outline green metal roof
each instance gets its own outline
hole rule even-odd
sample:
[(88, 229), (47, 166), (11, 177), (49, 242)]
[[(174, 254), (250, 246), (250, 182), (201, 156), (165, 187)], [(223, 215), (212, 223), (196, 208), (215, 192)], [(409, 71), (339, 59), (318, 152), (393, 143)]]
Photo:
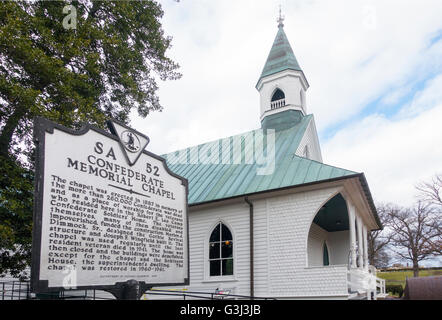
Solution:
[[(254, 149), (263, 150), (271, 154), (271, 143), (266, 143), (271, 136), (271, 132), (267, 130), (263, 131), (259, 129), (239, 135), (226, 138), (167, 154), (163, 156), (166, 160), (171, 171), (188, 179), (189, 185), (188, 203), (191, 205), (272, 190), (332, 179), (356, 174), (355, 172), (328, 165), (294, 155), (313, 115), (308, 115), (303, 117), (289, 129), (275, 127), (274, 135), (275, 139), (274, 148), (275, 159), (274, 164), (274, 169), (269, 175), (258, 172), (265, 167), (256, 161), (247, 162), (247, 157), (254, 154)], [(255, 146), (250, 148), (250, 144), (241, 143), (242, 161), (234, 164), (234, 141), (246, 136), (255, 138)], [(263, 138), (259, 135), (263, 132)]]
[(282, 25), (280, 25), (276, 36), (264, 67), (260, 77), (260, 79), (264, 77), (287, 69), (291, 69), (295, 70), (302, 71), (292, 49), (285, 33)]

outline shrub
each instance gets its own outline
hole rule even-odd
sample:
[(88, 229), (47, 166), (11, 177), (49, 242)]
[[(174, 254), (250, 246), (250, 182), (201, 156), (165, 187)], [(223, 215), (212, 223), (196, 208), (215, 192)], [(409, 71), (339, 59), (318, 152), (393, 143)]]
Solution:
[(403, 294), (404, 290), (402, 286), (403, 285), (386, 285), (386, 292), (391, 293), (393, 295), (397, 295), (401, 298)]

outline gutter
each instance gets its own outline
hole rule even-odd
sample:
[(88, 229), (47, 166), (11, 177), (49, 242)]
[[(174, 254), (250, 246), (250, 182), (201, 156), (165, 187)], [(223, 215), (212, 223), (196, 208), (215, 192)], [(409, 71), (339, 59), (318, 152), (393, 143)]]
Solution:
[(296, 185), (292, 185), (273, 189), (268, 189), (260, 191), (250, 192), (252, 193), (230, 196), (226, 197), (217, 199), (192, 203), (189, 203), (189, 207), (193, 207), (205, 204), (215, 203), (227, 200), (235, 199), (239, 199), (239, 198), (251, 196), (260, 195), (270, 192), (274, 192), (292, 189), (308, 186), (315, 185), (322, 183), (332, 182), (347, 179), (358, 177), (359, 178), (363, 173), (355, 173), (355, 174), (343, 176), (327, 179), (304, 183)]
[(249, 205), (249, 222), (250, 244), (250, 295), (253, 300), (254, 294), (254, 223), (253, 225), (254, 219), (254, 210), (253, 203), (249, 201), (248, 197), (244, 197), (244, 201)]
[(379, 228), (371, 231), (374, 231), (383, 230), (383, 226), (381, 222), (375, 205), (366, 179), (364, 173), (360, 173), (359, 176), (359, 180), (362, 186), (364, 192), (369, 204), (376, 222), (378, 224)]

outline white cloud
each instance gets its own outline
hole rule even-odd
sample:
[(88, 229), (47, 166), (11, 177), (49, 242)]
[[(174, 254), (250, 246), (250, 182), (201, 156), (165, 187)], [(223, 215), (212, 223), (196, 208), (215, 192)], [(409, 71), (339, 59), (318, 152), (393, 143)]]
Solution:
[(415, 107), (419, 109), (432, 97), (438, 96), (439, 100), (432, 100), (432, 108), (411, 117), (404, 117), (391, 120), (381, 115), (371, 115), (341, 130), (331, 139), (322, 145), (325, 161), (334, 165), (365, 173), (375, 201), (388, 202), (395, 202), (401, 205), (411, 205), (416, 199), (414, 185), (420, 181), (427, 180), (436, 173), (442, 173), (442, 148), (439, 147), (442, 141), (442, 130), (440, 123), (442, 116), (442, 84), (442, 75), (430, 81), (424, 90), (416, 94)]
[[(185, 1), (162, 1), (165, 12), (163, 23), (166, 34), (173, 36), (173, 47), (168, 54), (182, 66), (183, 79), (177, 81), (160, 83), (160, 99), (165, 108), (162, 113), (154, 113), (143, 119), (133, 116), (132, 126), (151, 137), (150, 151), (160, 154), (255, 129), (259, 127), (259, 95), (254, 87), (263, 67), (277, 31), (276, 19), (280, 2), (285, 16), (285, 31), (310, 84), (307, 94), (308, 111), (314, 114), (320, 132), (354, 119), (369, 102), (380, 98), (387, 109), (411, 91), (415, 84), (442, 71), (442, 40), (435, 43), (430, 41), (442, 31), (442, 1), (364, 0), (259, 1), (253, 0), (211, 0)], [(436, 147), (442, 139), (437, 119), (442, 119), (439, 84), (441, 80), (437, 77), (427, 84), (428, 88), (417, 96), (413, 104), (406, 105), (397, 118), (389, 119), (381, 114), (372, 115), (344, 127), (329, 141), (323, 142), (322, 148), (324, 159), (327, 163), (366, 173), (375, 201), (387, 197), (399, 201), (408, 201), (413, 191), (412, 185), (420, 179), (429, 177), (439, 168), (442, 148)], [(416, 108), (411, 117), (410, 108)]]
[(409, 104), (402, 109), (399, 114), (400, 117), (411, 117), (417, 115), (422, 112), (434, 106), (442, 101), (442, 73), (434, 78), (428, 81), (427, 85), (426, 90), (417, 93)]
[(404, 85), (398, 88), (394, 89), (388, 93), (387, 94), (387, 95), (383, 97), (380, 103), (384, 107), (392, 106), (398, 103), (400, 100), (402, 98), (412, 91), (412, 84), (404, 84)]
[[(164, 112), (144, 119), (133, 119), (134, 126), (152, 136), (152, 147), (160, 153), (253, 129), (259, 127), (259, 96), (254, 87), (264, 64), (277, 30), (276, 18), (280, 1), (226, 0), (218, 1), (162, 1), (165, 12), (163, 23), (166, 33), (174, 37), (169, 55), (179, 62), (184, 76), (180, 81), (160, 83), (160, 98), (165, 108)], [(425, 5), (416, 1), (322, 0), (322, 1), (282, 1), (286, 31), (295, 53), (311, 85), (307, 97), (309, 112), (314, 112), (319, 132), (357, 114), (367, 102), (388, 90), (393, 91), (417, 70), (422, 73), (435, 65), (424, 61), (435, 61), (442, 52), (442, 46), (436, 46), (432, 52), (426, 49), (432, 36), (442, 28), (442, 2), (438, 0), (426, 0)], [(189, 133), (189, 128), (197, 133)]]

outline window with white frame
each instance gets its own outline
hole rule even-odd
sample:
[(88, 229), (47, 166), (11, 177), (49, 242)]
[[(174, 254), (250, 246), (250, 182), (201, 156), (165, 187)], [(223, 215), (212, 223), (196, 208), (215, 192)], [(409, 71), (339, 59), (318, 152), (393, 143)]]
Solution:
[(229, 276), (233, 275), (233, 239), (232, 234), (228, 227), (220, 221), (213, 230), (210, 236), (209, 243), (209, 276)]

